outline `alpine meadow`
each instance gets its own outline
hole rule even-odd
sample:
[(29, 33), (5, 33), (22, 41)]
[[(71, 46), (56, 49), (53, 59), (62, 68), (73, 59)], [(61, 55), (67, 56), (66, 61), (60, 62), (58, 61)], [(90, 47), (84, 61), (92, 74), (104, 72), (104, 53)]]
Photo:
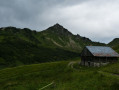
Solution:
[(0, 90), (119, 90), (119, 29), (119, 0), (66, 0), (8, 0), (0, 0)]

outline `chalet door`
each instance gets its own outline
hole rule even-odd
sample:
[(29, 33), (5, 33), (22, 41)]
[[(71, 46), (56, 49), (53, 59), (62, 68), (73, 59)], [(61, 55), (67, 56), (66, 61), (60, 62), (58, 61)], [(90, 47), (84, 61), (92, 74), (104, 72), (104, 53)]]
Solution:
[(90, 66), (90, 61), (88, 61), (88, 66)]

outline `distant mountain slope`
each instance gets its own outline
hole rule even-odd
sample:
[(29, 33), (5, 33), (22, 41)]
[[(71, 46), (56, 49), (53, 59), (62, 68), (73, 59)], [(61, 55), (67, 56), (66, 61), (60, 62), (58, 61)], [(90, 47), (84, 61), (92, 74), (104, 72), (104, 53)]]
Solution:
[(119, 54), (119, 45), (115, 45), (114, 47), (113, 45), (113, 49), (117, 51)]
[(0, 66), (1, 68), (14, 66), (26, 64), (40, 63), (45, 62), (57, 61), (62, 60), (68, 60), (74, 58), (79, 57), (79, 54), (77, 53), (72, 52), (57, 48), (48, 48), (43, 46), (39, 46), (28, 42), (20, 39), (18, 38), (13, 39), (9, 40), (9, 42), (8, 42), (8, 38), (6, 41), (2, 42), (0, 42)]
[(79, 57), (79, 54), (83, 48), (84, 47), (87, 45), (104, 45), (106, 44), (91, 41), (91, 40), (85, 37), (81, 37), (80, 35), (74, 35), (62, 26), (58, 24), (57, 24), (53, 26), (52, 26), (45, 30), (40, 32), (34, 31), (27, 28), (22, 29), (13, 27), (8, 27), (0, 28), (0, 67), (13, 66), (21, 65), (24, 64), (28, 64), (45, 62), (61, 60), (66, 60), (71, 59), (77, 57)]
[(79, 55), (80, 54), (69, 51), (58, 48), (50, 47), (48, 45), (46, 46), (41, 42), (43, 42), (42, 39), (40, 39), (36, 38), (38, 32), (34, 31), (32, 31), (26, 28), (24, 29), (20, 29), (13, 27), (7, 27), (5, 28), (1, 28), (0, 31), (0, 68), (15, 66), (25, 64), (31, 64), (35, 63), (48, 62), (62, 60), (68, 60), (74, 58), (79, 57)]
[(119, 38), (116, 38), (112, 40), (108, 45), (109, 46), (110, 46), (119, 53)]
[(40, 32), (34, 31), (31, 30), (27, 28), (21, 29), (13, 27), (9, 27), (3, 28), (0, 29), (0, 40), (6, 39), (8, 38), (10, 39), (6, 42), (10, 42), (8, 41), (13, 39), (11, 38), (18, 38), (22, 40), (26, 41), (33, 44), (37, 44), (39, 46), (43, 46), (53, 48), (61, 48), (63, 49), (72, 51), (80, 53), (84, 46), (85, 47), (87, 45), (105, 45), (104, 43), (94, 42), (89, 39), (90, 38), (83, 37), (77, 34), (78, 35), (74, 35), (62, 26), (58, 24), (54, 24), (56, 25), (50, 27), (47, 29)]
[(112, 40), (108, 45), (110, 46), (114, 46), (119, 45), (119, 38), (116, 38)]
[(94, 42), (89, 39), (90, 38), (83, 37), (77, 34), (78, 35), (74, 35), (62, 26), (58, 24), (54, 24), (56, 25), (52, 26), (45, 30), (41, 32), (40, 33), (42, 37), (47, 41), (44, 42), (49, 42), (50, 40), (50, 45), (53, 46), (61, 48), (68, 50), (75, 51), (73, 52), (78, 52), (80, 53), (84, 46), (85, 47), (87, 45), (105, 45), (105, 44), (97, 42)]

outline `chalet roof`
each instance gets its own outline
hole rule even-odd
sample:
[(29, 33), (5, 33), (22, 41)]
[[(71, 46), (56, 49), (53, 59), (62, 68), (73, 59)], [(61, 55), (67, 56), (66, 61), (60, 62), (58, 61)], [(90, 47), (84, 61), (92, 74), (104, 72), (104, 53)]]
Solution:
[(86, 47), (94, 56), (107, 57), (107, 56), (110, 57), (119, 57), (119, 54), (112, 49), (112, 48), (104, 46), (86, 46)]

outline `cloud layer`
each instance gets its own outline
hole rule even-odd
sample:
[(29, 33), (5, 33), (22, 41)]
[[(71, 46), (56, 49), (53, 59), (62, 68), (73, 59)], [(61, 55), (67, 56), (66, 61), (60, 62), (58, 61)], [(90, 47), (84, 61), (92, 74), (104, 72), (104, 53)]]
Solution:
[(40, 31), (41, 30), (45, 29), (50, 26), (56, 23), (58, 23), (62, 25), (70, 31), (75, 34), (80, 34), (81, 36), (85, 36), (95, 41), (105, 42), (106, 43), (112, 40), (113, 38), (118, 37), (119, 37), (119, 29), (118, 31), (119, 25), (119, 0), (8, 0), (0, 0), (0, 27), (13, 26), (22, 28), (26, 27), (31, 29)]

